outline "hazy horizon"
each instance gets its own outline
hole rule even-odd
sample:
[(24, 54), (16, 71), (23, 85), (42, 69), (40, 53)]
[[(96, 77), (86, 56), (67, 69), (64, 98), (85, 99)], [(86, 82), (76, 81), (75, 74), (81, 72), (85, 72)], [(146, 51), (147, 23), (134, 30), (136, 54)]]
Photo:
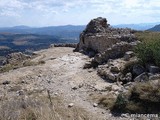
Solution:
[[(76, 25), (70, 24), (58, 25), (44, 26), (35, 26), (21, 25), (7, 26), (0, 26), (0, 28), (6, 28), (19, 27), (24, 27), (37, 28), (50, 27), (54, 27), (67, 26), (86, 26), (88, 23), (85, 25), (78, 25), (74, 24)], [(134, 23), (124, 24), (126, 23), (122, 24), (124, 23), (120, 24), (109, 24), (112, 26), (127, 25), (143, 25), (141, 26), (146, 25), (155, 25), (160, 24), (160, 22), (155, 22), (151, 23)], [(88, 22), (89, 22), (89, 21), (88, 20)]]
[(150, 23), (159, 23), (160, 21), (160, 15), (159, 17), (160, 11), (160, 1), (158, 0), (140, 0), (142, 1), (136, 0), (75, 0), (58, 0), (60, 1), (54, 0), (4, 0), (0, 0), (0, 27), (9, 27), (22, 25), (34, 27), (60, 26), (67, 25), (85, 25), (92, 19), (98, 17), (103, 17), (107, 18), (109, 24), (113, 25), (124, 24), (129, 24)]

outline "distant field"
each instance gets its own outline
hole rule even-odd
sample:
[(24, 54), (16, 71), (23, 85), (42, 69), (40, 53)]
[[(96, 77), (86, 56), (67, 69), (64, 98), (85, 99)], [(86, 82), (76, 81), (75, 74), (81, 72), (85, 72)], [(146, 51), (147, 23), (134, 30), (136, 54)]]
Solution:
[(77, 43), (79, 41), (78, 39), (68, 38), (63, 37), (63, 38), (55, 36), (47, 35), (28, 34), (20, 34), (4, 33), (0, 33), (0, 56), (5, 56), (10, 53), (15, 52), (19, 52), (33, 51), (43, 49), (49, 48), (50, 44), (59, 43)]
[(142, 32), (138, 32), (135, 34), (138, 38), (141, 42), (142, 41), (146, 42), (149, 41), (147, 42), (152, 41), (159, 40), (160, 42), (160, 32), (155, 32), (146, 31)]
[(0, 50), (6, 50), (11, 49), (7, 46), (0, 46)]

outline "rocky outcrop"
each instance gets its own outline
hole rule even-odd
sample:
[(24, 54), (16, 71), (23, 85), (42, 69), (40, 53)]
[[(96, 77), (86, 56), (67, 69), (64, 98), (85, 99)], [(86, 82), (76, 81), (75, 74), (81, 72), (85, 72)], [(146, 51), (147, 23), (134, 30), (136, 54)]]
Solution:
[(98, 67), (98, 71), (97, 71), (100, 76), (113, 82), (122, 81), (120, 82), (125, 83), (133, 81), (134, 76), (133, 75), (133, 66), (137, 64), (138, 62), (137, 58), (135, 57), (131, 57), (129, 61), (127, 61), (123, 58), (116, 59), (114, 60), (110, 59), (107, 63), (108, 64), (103, 65), (99, 65)]
[(134, 48), (139, 42), (136, 38), (134, 34), (135, 31), (134, 31), (130, 29), (117, 29), (110, 27), (108, 23), (107, 25), (107, 20), (104, 18), (99, 17), (90, 21), (85, 30), (81, 33), (80, 37), (80, 41), (76, 49), (77, 50), (87, 55), (93, 59), (91, 59), (85, 64), (83, 68), (85, 69), (92, 68), (97, 68), (97, 72), (99, 76), (100, 76), (104, 79), (114, 82), (121, 82), (122, 84), (126, 84), (126, 83), (135, 81), (138, 82), (146, 81), (157, 78), (156, 74), (160, 74), (160, 68), (157, 66), (151, 65), (143, 66), (135, 55), (133, 49), (134, 51)]
[(31, 57), (31, 56), (24, 54), (20, 52), (16, 52), (18, 53), (12, 53), (6, 56), (6, 62), (5, 60), (4, 64), (17, 64), (27, 59), (30, 59)]
[(82, 50), (87, 51), (89, 49), (90, 51), (90, 49), (99, 53), (101, 53), (105, 51), (114, 44), (118, 43), (122, 41), (127, 42), (134, 42), (136, 39), (134, 35), (133, 34), (132, 35), (133, 31), (129, 29), (116, 29), (109, 26), (111, 25), (107, 24), (107, 20), (104, 18), (99, 17), (99, 18), (94, 19), (90, 21), (85, 30), (81, 33), (80, 37), (80, 41), (76, 49), (76, 50), (80, 51)]
[(127, 51), (131, 51), (134, 47), (134, 44), (125, 42), (120, 42), (118, 43), (117, 43), (113, 45), (105, 51), (101, 53), (99, 53), (94, 57), (92, 62), (94, 63), (101, 64), (108, 61), (110, 59), (114, 59), (119, 58), (124, 56), (124, 55)]
[[(159, 69), (160, 69), (158, 66), (149, 65), (146, 67), (142, 65), (139, 61), (136, 56), (133, 55), (133, 56), (126, 60), (125, 55), (123, 58), (113, 59), (109, 59), (107, 63), (102, 65), (98, 65), (97, 71), (98, 75), (105, 79), (110, 81), (113, 82), (122, 82), (120, 83), (125, 84), (129, 82), (143, 82), (151, 80), (155, 80), (160, 79)], [(127, 54), (132, 53), (131, 51), (126, 53)], [(89, 66), (89, 62), (88, 64), (89, 68), (91, 65)]]

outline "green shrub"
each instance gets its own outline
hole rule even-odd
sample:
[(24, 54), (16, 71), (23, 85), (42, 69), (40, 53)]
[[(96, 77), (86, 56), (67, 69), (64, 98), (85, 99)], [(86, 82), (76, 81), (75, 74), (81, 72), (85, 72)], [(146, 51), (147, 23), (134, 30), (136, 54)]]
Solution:
[(160, 33), (153, 33), (145, 32), (147, 33), (143, 33), (139, 34), (141, 33), (137, 34), (140, 36), (138, 36), (139, 40), (143, 41), (138, 45), (137, 46), (135, 49), (135, 52), (137, 56), (141, 61), (143, 64), (152, 63), (158, 66), (160, 66)]
[(127, 106), (128, 101), (124, 94), (119, 94), (115, 103), (112, 109), (114, 111), (119, 112), (123, 112), (121, 113), (125, 112), (126, 104)]

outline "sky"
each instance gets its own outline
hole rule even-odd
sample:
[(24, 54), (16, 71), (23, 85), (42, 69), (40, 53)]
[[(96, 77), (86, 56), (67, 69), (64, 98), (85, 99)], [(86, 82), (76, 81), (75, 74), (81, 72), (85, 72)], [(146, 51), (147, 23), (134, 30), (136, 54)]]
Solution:
[(85, 25), (92, 19), (98, 17), (103, 17), (107, 18), (109, 24), (113, 25), (120, 24), (126, 24), (147, 23), (160, 22), (160, 0), (0, 0), (0, 27), (16, 26), (21, 25), (33, 26), (36, 27), (48, 26), (69, 25), (67, 24), (74, 25)]

